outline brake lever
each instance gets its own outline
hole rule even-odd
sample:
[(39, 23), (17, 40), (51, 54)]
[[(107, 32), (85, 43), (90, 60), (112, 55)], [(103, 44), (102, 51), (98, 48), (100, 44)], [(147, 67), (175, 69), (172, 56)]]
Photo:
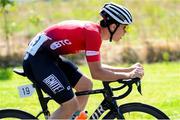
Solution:
[(142, 95), (141, 84), (141, 80), (140, 80), (136, 82), (137, 89), (140, 94)]

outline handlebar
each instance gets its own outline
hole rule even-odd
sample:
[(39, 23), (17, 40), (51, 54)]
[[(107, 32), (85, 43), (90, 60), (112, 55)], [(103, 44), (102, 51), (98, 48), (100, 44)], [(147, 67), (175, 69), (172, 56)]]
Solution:
[(123, 79), (118, 80), (117, 79), (118, 83), (123, 84), (122, 86), (114, 88), (111, 87), (112, 91), (115, 91), (120, 90), (126, 87), (127, 85), (128, 88), (126, 92), (121, 95), (113, 97), (113, 98), (117, 100), (117, 99), (121, 99), (127, 96), (131, 93), (133, 86), (133, 84), (136, 84), (138, 92), (142, 95), (141, 88), (141, 82), (140, 78), (136, 78), (132, 79), (125, 79), (121, 80)]

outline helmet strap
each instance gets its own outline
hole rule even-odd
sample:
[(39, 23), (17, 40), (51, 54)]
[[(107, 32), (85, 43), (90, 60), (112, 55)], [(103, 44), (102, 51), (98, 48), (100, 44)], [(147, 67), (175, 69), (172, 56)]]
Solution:
[(117, 29), (120, 25), (121, 24), (116, 24), (116, 29), (115, 27), (114, 31), (111, 31), (110, 29), (110, 25), (107, 26), (108, 30), (110, 34), (110, 39), (109, 39), (111, 43), (112, 41), (113, 36)]

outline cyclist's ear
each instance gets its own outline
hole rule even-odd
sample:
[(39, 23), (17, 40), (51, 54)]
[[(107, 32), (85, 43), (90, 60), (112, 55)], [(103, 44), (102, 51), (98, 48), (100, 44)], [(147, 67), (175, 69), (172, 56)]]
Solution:
[(114, 31), (116, 29), (117, 25), (115, 23), (111, 23), (113, 24), (109, 25), (111, 31)]

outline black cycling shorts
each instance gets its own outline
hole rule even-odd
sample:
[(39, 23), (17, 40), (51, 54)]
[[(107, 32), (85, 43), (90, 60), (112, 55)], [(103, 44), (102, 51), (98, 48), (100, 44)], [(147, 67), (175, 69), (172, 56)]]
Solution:
[(28, 59), (24, 60), (23, 63), (23, 67), (25, 72), (27, 76), (31, 81), (36, 83), (42, 90), (53, 98), (56, 102), (61, 104), (62, 103), (67, 101), (73, 98), (74, 96), (73, 90), (72, 89), (77, 83), (82, 76), (82, 75), (78, 70), (77, 66), (76, 66), (71, 62), (63, 57), (62, 56), (57, 59), (55, 59), (51, 56), (45, 51), (39, 51), (41, 52), (37, 52), (35, 56), (28, 55)]

